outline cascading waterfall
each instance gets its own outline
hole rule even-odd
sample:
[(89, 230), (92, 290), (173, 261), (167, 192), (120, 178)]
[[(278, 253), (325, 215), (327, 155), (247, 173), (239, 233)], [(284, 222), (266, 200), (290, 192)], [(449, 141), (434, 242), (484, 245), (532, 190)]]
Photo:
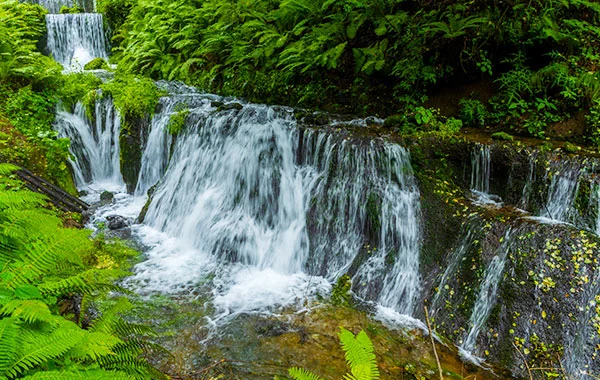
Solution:
[[(245, 104), (242, 110), (217, 111), (206, 98), (191, 105), (191, 98), (184, 101), (190, 108), (185, 130), (177, 138), (170, 153), (164, 132), (169, 116), (176, 107), (175, 101), (163, 100), (163, 110), (155, 115), (144, 153), (137, 193), (141, 195), (160, 177), (160, 170), (151, 174), (151, 168), (163, 167), (171, 155), (168, 166), (157, 187), (145, 218), (148, 227), (161, 232), (168, 242), (158, 243), (148, 253), (148, 260), (138, 266), (130, 284), (142, 291), (176, 291), (201, 280), (202, 274), (211, 271), (224, 272), (213, 280), (217, 286), (215, 302), (224, 309), (248, 309), (283, 303), (322, 286), (345, 272), (355, 273), (355, 277), (375, 288), (356, 286), (359, 295), (406, 314), (412, 314), (420, 289), (419, 262), (419, 193), (410, 167), (408, 151), (399, 146), (378, 141), (365, 144), (346, 140), (333, 134), (299, 129), (290, 110)], [(255, 291), (252, 306), (234, 292)], [(374, 247), (371, 253), (363, 249), (369, 241)], [(231, 264), (216, 268), (214, 262)]]
[(502, 202), (501, 198), (496, 195), (490, 194), (491, 156), (491, 150), (489, 145), (477, 144), (471, 154), (471, 177), (470, 186), (473, 199), (476, 204), (484, 205), (501, 206)]
[(156, 113), (152, 119), (150, 129), (149, 135), (145, 144), (141, 162), (142, 164), (135, 191), (135, 195), (144, 195), (150, 187), (154, 186), (160, 179), (166, 170), (170, 153), (170, 149), (172, 142), (172, 136), (168, 130), (169, 121), (174, 112), (177, 105), (182, 104), (179, 100), (172, 97), (162, 97), (159, 104), (160, 111)]
[[(419, 192), (414, 180), (408, 152), (400, 146), (378, 142), (363, 144), (338, 139), (334, 136), (307, 130), (303, 137), (303, 163), (319, 173), (311, 197), (311, 218), (316, 224), (310, 226), (311, 258), (310, 262), (311, 272), (324, 275), (333, 279), (346, 272), (362, 249), (369, 255), (367, 262), (357, 269), (354, 277), (355, 291), (365, 299), (376, 299), (382, 305), (411, 316), (420, 291), (419, 258)], [(387, 265), (389, 260), (395, 263), (391, 269)]]
[(108, 58), (108, 47), (104, 31), (102, 15), (97, 13), (82, 13), (78, 14), (50, 14), (46, 15), (46, 23), (48, 32), (47, 49), (54, 59), (65, 67), (65, 69), (76, 70), (81, 70), (85, 64), (95, 58)]
[(75, 157), (71, 160), (76, 185), (81, 188), (92, 183), (101, 183), (110, 184), (111, 188), (124, 186), (120, 171), (119, 150), (120, 116), (110, 98), (96, 100), (94, 114), (96, 119), (92, 123), (86, 115), (85, 108), (82, 103), (78, 102), (73, 113), (58, 111), (56, 116), (55, 127), (61, 137), (66, 137), (71, 139), (70, 153)]
[(505, 234), (496, 254), (486, 269), (483, 276), (483, 280), (479, 288), (479, 292), (469, 320), (470, 329), (465, 339), (459, 348), (460, 354), (467, 359), (476, 363), (480, 363), (481, 359), (477, 358), (475, 351), (477, 339), (482, 329), (485, 325), (493, 308), (496, 303), (498, 286), (501, 280), (509, 249), (512, 236), (512, 228), (509, 227)]

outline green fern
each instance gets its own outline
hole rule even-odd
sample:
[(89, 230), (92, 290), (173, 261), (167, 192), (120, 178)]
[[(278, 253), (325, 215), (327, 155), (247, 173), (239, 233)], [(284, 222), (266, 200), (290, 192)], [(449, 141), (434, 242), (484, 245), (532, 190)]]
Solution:
[[(365, 332), (361, 331), (356, 335), (340, 326), (340, 331), (338, 334), (350, 372), (344, 375), (342, 379), (349, 380), (378, 380), (380, 376), (373, 345), (371, 341)], [(311, 372), (301, 368), (291, 368), (287, 371), (293, 380), (322, 380), (322, 378)]]
[[(144, 359), (145, 353), (156, 348), (142, 338), (151, 335), (146, 327), (127, 323), (119, 314), (131, 307), (126, 299), (115, 300), (113, 305), (98, 310), (102, 315), (92, 322), (92, 329), (84, 330), (79, 325), (79, 315), (73, 316), (73, 321), (60, 314), (58, 301), (72, 302), (73, 294), (79, 294), (83, 300), (74, 313), (85, 313), (93, 298), (121, 288), (113, 284), (115, 280), (127, 273), (110, 262), (125, 259), (130, 253), (119, 245), (90, 240), (88, 231), (64, 228), (60, 219), (50, 211), (41, 208), (45, 203), (43, 197), (24, 190), (7, 190), (0, 179), (0, 379), (26, 378), (31, 379), (161, 379), (166, 378)], [(8, 174), (14, 167), (0, 164), (0, 173)], [(103, 269), (95, 266), (101, 260)]]
[(288, 371), (289, 375), (295, 380), (323, 380), (323, 378), (319, 377), (319, 376), (312, 373), (311, 372), (301, 368), (290, 368)]

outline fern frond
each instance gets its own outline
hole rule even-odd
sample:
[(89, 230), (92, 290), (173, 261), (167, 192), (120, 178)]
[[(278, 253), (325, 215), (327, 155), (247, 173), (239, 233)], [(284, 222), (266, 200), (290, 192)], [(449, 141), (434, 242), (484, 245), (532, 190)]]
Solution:
[(0, 320), (0, 374), (5, 372), (6, 369), (9, 368), (15, 357), (20, 346), (18, 342), (18, 337), (20, 326), (18, 319), (14, 318), (4, 318)]
[(364, 331), (359, 332), (355, 337), (353, 333), (341, 327), (338, 334), (351, 374), (348, 374), (344, 377), (349, 380), (373, 380), (379, 378), (379, 373), (372, 343)]
[(131, 377), (125, 373), (118, 371), (96, 370), (92, 370), (90, 371), (41, 371), (29, 376), (22, 377), (21, 380), (97, 380), (131, 380)]
[(301, 368), (293, 367), (295, 368), (289, 368), (288, 370), (288, 374), (295, 380), (322, 380), (324, 379), (318, 376), (319, 375), (314, 374), (311, 372)]
[(12, 317), (21, 319), (28, 323), (39, 322), (43, 322), (50, 323), (54, 322), (54, 317), (51, 313), (48, 307), (44, 302), (37, 300), (14, 300), (7, 303), (0, 311), (0, 315), (9, 315)]
[(16, 377), (26, 371), (41, 365), (52, 359), (59, 357), (81, 341), (85, 333), (84, 331), (77, 328), (65, 328), (58, 329), (48, 337), (44, 334), (40, 333), (36, 334), (30, 334), (30, 345), (23, 355), (18, 358), (2, 375), (12, 377)]

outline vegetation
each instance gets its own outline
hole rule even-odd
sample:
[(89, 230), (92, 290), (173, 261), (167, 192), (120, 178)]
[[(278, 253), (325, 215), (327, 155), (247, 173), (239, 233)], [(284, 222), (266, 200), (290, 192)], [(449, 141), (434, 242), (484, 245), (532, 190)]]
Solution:
[(138, 338), (148, 329), (130, 324), (119, 317), (119, 313), (127, 309), (127, 301), (123, 299), (111, 300), (112, 305), (96, 310), (101, 316), (93, 319), (89, 312), (94, 306), (93, 300), (111, 290), (119, 290), (113, 283), (119, 277), (127, 273), (123, 269), (124, 261), (134, 253), (122, 245), (89, 240), (89, 231), (62, 227), (62, 221), (51, 212), (42, 208), (46, 202), (40, 195), (19, 189), (20, 185), (9, 178), (14, 166), (2, 164), (0, 170), (0, 376), (9, 379), (17, 378), (38, 379), (44, 378), (101, 379), (143, 379), (164, 377), (139, 357), (149, 345)]
[(479, 127), (494, 125), (513, 133), (544, 137), (551, 125), (590, 108), (585, 136), (587, 142), (598, 143), (598, 122), (594, 116), (600, 97), (600, 28), (600, 4), (585, 0), (449, 2), (386, 0), (368, 1), (286, 0), (257, 2), (210, 0), (198, 3), (194, 0), (159, 1), (105, 0), (100, 7), (107, 10), (109, 23), (115, 27), (114, 40), (119, 47), (114, 51), (121, 69), (159, 79), (178, 79), (222, 94), (243, 96), (262, 102), (281, 103), (361, 114), (376, 113), (386, 115), (414, 110), (444, 87), (476, 82), (492, 83), (496, 94), (485, 102), (466, 96), (460, 103), (460, 113), (456, 115), (468, 126)]
[[(377, 366), (376, 359), (372, 342), (364, 331), (360, 331), (356, 336), (351, 332), (341, 327), (338, 334), (347, 363), (350, 368), (350, 372), (343, 376), (343, 379), (350, 380), (375, 380), (379, 379), (379, 370)], [(307, 370), (299, 368), (289, 368), (289, 375), (295, 380), (320, 380), (323, 379)]]

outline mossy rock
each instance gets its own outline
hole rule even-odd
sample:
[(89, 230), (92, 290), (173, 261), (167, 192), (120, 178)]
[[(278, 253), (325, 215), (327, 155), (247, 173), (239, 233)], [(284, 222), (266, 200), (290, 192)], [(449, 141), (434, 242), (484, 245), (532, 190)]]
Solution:
[(562, 149), (567, 152), (570, 153), (576, 153), (580, 151), (581, 149), (580, 147), (576, 145), (569, 142), (567, 142), (563, 145)]
[(511, 135), (505, 132), (496, 132), (491, 135), (491, 138), (496, 140), (513, 141), (514, 139), (515, 138)]
[(98, 69), (108, 70), (109, 68), (108, 63), (102, 58), (96, 58), (84, 65), (84, 70), (100, 70)]

